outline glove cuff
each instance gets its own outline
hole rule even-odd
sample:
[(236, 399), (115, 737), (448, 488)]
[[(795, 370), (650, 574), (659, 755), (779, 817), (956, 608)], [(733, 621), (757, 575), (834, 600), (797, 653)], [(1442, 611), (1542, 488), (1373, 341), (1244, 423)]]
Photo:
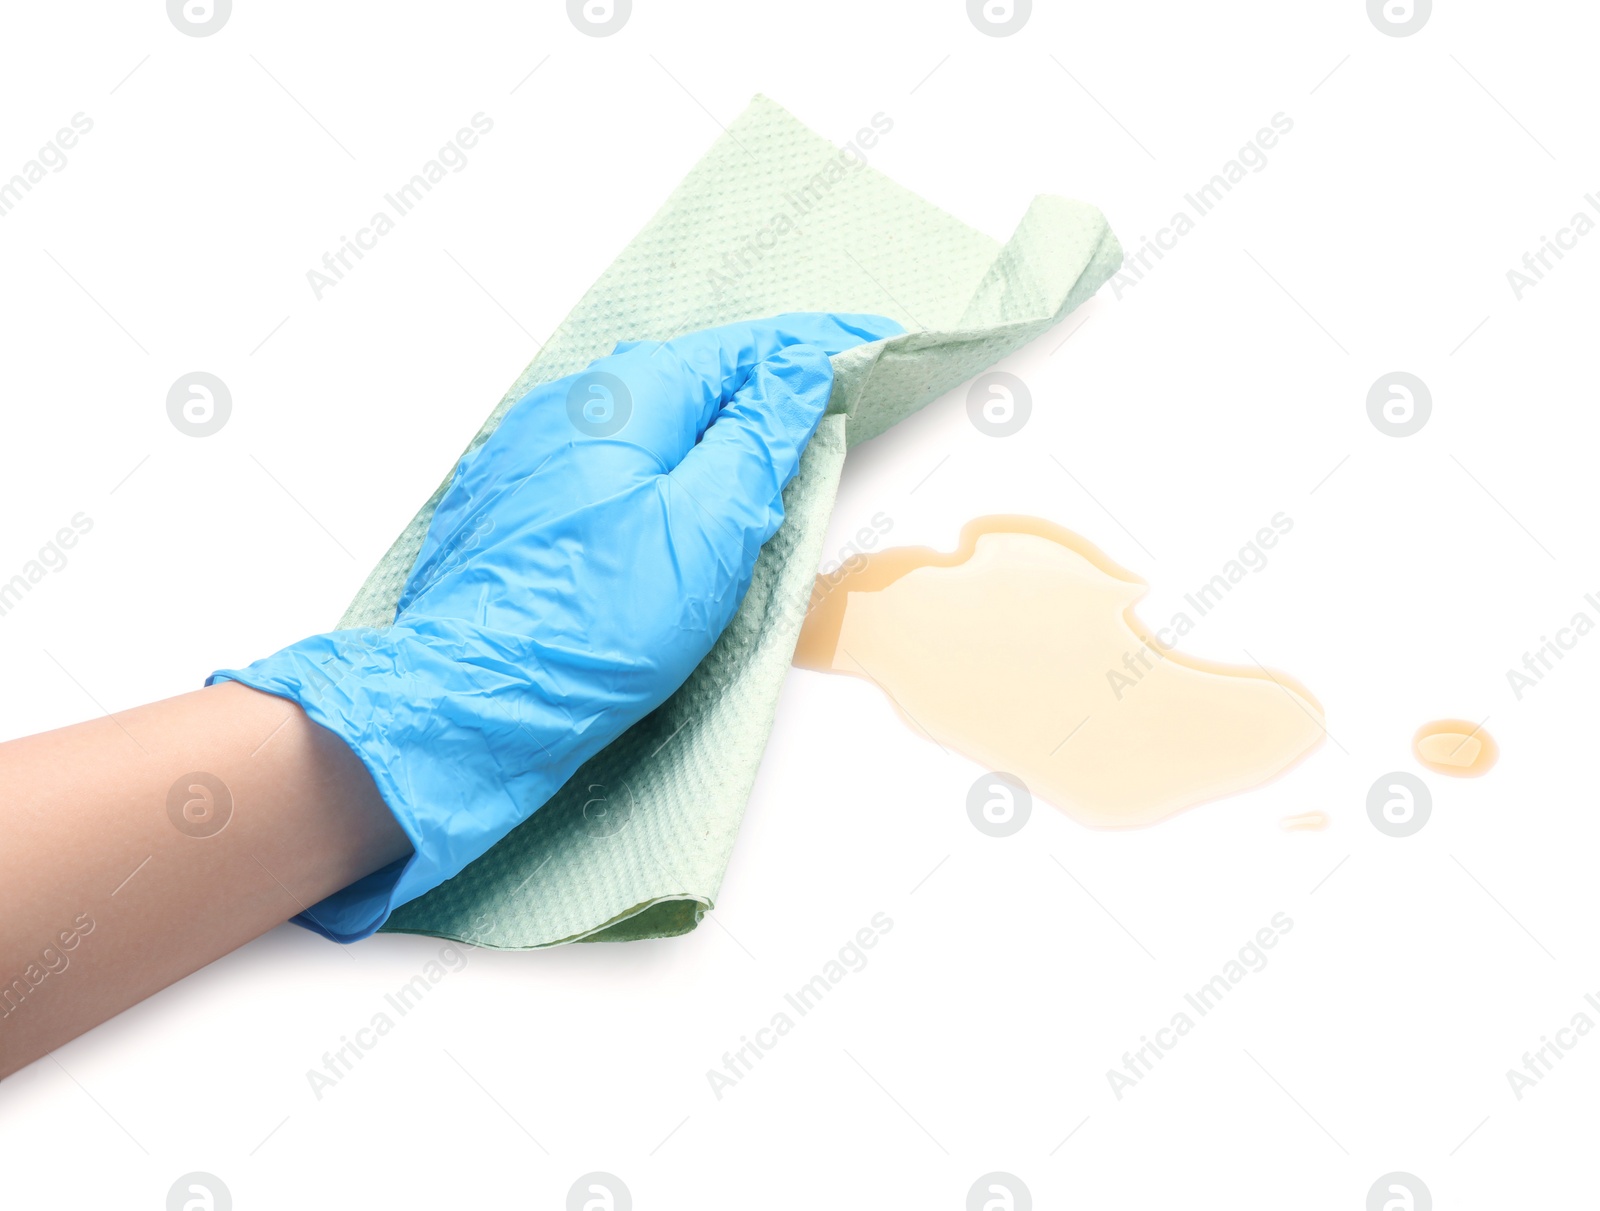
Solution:
[[(213, 671), (206, 684), (228, 679), (298, 704), (312, 720), (341, 738), (368, 770), (382, 798), (412, 843), (413, 854), (340, 890), (294, 918), (297, 923), (338, 942), (353, 942), (376, 932), (394, 909), (454, 876), (509, 831), (545, 802), (591, 753), (610, 740), (594, 722), (572, 720), (553, 694), (539, 690), (537, 673), (522, 665), (499, 667), (481, 660), (468, 664), (457, 658), (462, 651), (485, 649), (481, 636), (469, 644), (449, 633), (425, 635), (406, 625), (345, 630), (309, 637), (244, 668)], [(464, 676), (471, 682), (473, 693), (458, 692)], [(433, 687), (457, 686), (449, 695)]]

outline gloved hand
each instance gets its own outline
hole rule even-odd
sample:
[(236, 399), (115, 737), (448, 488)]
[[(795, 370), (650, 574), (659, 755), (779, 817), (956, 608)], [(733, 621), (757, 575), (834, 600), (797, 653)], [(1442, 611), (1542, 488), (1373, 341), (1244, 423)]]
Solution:
[(782, 493), (828, 403), (833, 377), (828, 355), (904, 331), (892, 320), (870, 315), (789, 314), (655, 342), (623, 342), (583, 373), (535, 388), (511, 408), (486, 443), (461, 461), (439, 505), (389, 627), (314, 635), (246, 668), (212, 673), (294, 701), (359, 755), (415, 849), (413, 854), (323, 901), (296, 920), (336, 940), (353, 941), (374, 931), (393, 909), (453, 876), (543, 804), (579, 766), (672, 694), (710, 649), (743, 600), (760, 548), (784, 520)]

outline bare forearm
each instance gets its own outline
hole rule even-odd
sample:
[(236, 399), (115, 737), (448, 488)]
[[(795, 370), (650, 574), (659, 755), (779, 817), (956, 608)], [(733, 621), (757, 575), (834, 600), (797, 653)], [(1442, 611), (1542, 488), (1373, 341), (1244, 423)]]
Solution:
[(410, 846), (361, 764), (339, 739), (310, 721), (297, 705), (232, 683), (224, 684), (93, 721), (0, 745), (0, 1076), (7, 1075), (116, 1013), (249, 941), (357, 879), (408, 854)]

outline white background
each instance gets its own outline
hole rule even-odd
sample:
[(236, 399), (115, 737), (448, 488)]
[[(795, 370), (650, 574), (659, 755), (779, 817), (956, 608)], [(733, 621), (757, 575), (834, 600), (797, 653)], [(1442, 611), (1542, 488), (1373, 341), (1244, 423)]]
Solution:
[[(1385, 37), (1358, 2), (1042, 6), (1013, 37), (981, 35), (957, 0), (769, 5), (641, 0), (619, 34), (585, 37), (558, 5), (239, 4), (215, 36), (181, 36), (156, 0), (135, 3), (8, 6), (0, 36), (0, 177), (10, 176), (80, 110), (95, 128), (0, 224), (0, 577), (9, 577), (80, 510), (95, 522), (69, 561), (0, 621), (0, 735), (18, 736), (191, 689), (207, 674), (326, 628), (543, 338), (753, 93), (764, 92), (839, 143), (880, 110), (894, 119), (874, 165), (971, 224), (1003, 239), (1036, 192), (1099, 204), (1131, 252), (1279, 111), (1294, 131), (1136, 287), (1100, 296), (1004, 366), (1030, 384), (1034, 417), (1014, 438), (981, 436), (957, 392), (851, 457), (828, 551), (882, 510), (897, 542), (951, 546), (963, 520), (989, 512), (1033, 512), (1082, 533), (1153, 584), (1141, 616), (1160, 625), (1278, 510), (1294, 531), (1184, 643), (1197, 656), (1285, 668), (1322, 699), (1334, 739), (1279, 782), (1140, 832), (1091, 833), (1042, 804), (1014, 838), (984, 837), (964, 814), (976, 766), (930, 747), (867, 682), (794, 673), (715, 915), (687, 938), (526, 954), (477, 952), (320, 1102), (305, 1077), (438, 950), (434, 940), (386, 935), (344, 950), (286, 926), (34, 1065), (0, 1089), (5, 1205), (159, 1209), (180, 1173), (216, 1173), (240, 1208), (560, 1207), (580, 1173), (616, 1173), (642, 1208), (961, 1206), (980, 1173), (1015, 1173), (1040, 1207), (1361, 1208), (1379, 1174), (1414, 1172), (1442, 1209), (1588, 1205), (1600, 1040), (1591, 1034), (1519, 1102), (1504, 1074), (1600, 991), (1593, 937), (1596, 636), (1517, 701), (1505, 674), (1600, 589), (1592, 527), (1597, 437), (1592, 334), (1600, 236), (1585, 240), (1519, 301), (1505, 275), (1600, 190), (1592, 127), (1595, 14), (1587, 5), (1446, 3), (1414, 37)], [(1434, 814), (1420, 834), (1395, 841), (1366, 819), (1368, 786), (1411, 762), (1412, 729), (1439, 715), (1484, 719), (1505, 755), (1475, 783), (1429, 776)], [(470, 160), (319, 303), (306, 273), (478, 111), (495, 121)], [(704, 1075), (880, 911), (895, 922), (870, 959), (720, 1101)], [(1295, 922), (1270, 959), (1119, 1101), (1105, 1076), (1278, 911)], [(232, 420), (203, 441), (178, 433), (164, 412), (168, 385), (199, 368), (230, 385)], [(1435, 410), (1419, 434), (1396, 440), (1367, 420), (1367, 387), (1395, 368), (1426, 380)], [(1284, 834), (1277, 820), (1313, 808), (1333, 817), (1325, 834)]]

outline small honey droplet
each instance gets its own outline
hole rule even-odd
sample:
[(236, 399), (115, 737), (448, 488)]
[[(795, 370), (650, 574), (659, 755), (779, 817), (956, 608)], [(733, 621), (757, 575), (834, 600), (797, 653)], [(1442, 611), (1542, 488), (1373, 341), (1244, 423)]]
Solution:
[(1323, 831), (1329, 826), (1330, 820), (1327, 814), (1319, 809), (1282, 818), (1279, 823), (1281, 829), (1285, 831)]
[(1498, 760), (1499, 750), (1493, 738), (1480, 725), (1457, 719), (1443, 719), (1424, 724), (1413, 737), (1413, 750), (1418, 762), (1432, 771), (1455, 777), (1478, 777), (1489, 771)]

